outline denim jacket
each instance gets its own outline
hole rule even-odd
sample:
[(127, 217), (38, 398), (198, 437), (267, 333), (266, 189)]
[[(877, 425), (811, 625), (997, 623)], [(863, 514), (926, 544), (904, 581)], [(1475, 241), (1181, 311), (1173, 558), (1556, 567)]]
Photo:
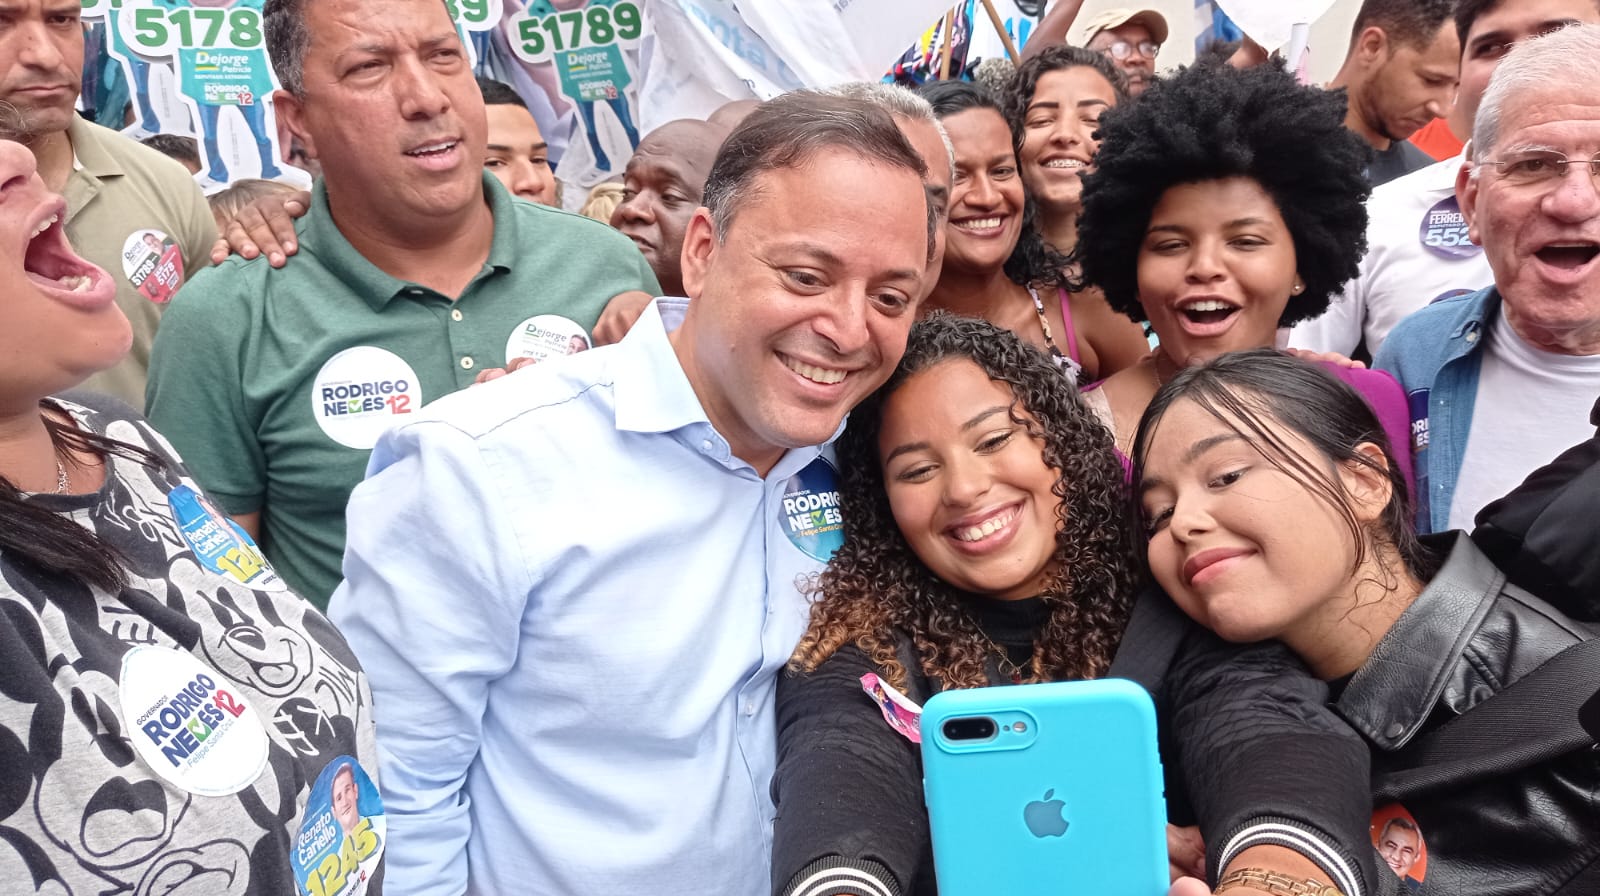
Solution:
[(1456, 484), (1470, 430), (1481, 365), (1483, 339), (1500, 308), (1501, 296), (1493, 286), (1476, 292), (1439, 301), (1411, 314), (1393, 329), (1376, 356), (1373, 365), (1393, 375), (1407, 395), (1411, 420), (1411, 444), (1416, 480), (1417, 511), (1416, 524), (1421, 534), (1446, 530)]

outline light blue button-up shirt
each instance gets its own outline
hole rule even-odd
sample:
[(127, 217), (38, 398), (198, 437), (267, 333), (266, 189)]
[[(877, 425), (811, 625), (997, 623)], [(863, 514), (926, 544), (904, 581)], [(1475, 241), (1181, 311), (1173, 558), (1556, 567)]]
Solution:
[(789, 451), (765, 479), (735, 457), (700, 407), (665, 334), (682, 320), (687, 301), (660, 298), (621, 344), (550, 362), (440, 400), (382, 438), (349, 505), (345, 580), (329, 609), (365, 667), (374, 689), (388, 833), (389, 894), (764, 894), (768, 892), (776, 677), (804, 630), (809, 605), (799, 586), (838, 540), (836, 497), (823, 447)]

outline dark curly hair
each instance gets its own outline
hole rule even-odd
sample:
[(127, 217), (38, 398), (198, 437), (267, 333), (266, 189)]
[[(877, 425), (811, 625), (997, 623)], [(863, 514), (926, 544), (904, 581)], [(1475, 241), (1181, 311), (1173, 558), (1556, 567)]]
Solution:
[(1020, 64), (1000, 98), (1001, 108), (1011, 126), (1017, 149), (1020, 153), (1027, 110), (1033, 99), (1039, 80), (1050, 72), (1077, 67), (1089, 67), (1100, 73), (1112, 86), (1119, 107), (1128, 101), (1126, 76), (1102, 53), (1071, 45), (1058, 45), (1047, 48)]
[(903, 359), (889, 381), (853, 412), (838, 445), (844, 541), (812, 588), (816, 601), (809, 626), (789, 665), (796, 671), (812, 671), (845, 644), (857, 644), (896, 687), (905, 688), (907, 673), (897, 658), (897, 638), (910, 636), (925, 673), (953, 689), (988, 685), (984, 662), (997, 650), (963, 608), (954, 588), (937, 578), (914, 553), (893, 519), (878, 453), (878, 438), (885, 401), (913, 376), (949, 359), (975, 362), (994, 381), (1007, 385), (1014, 396), (1010, 418), (1043, 442), (1043, 461), (1060, 473), (1053, 492), (1059, 497), (1055, 560), (1044, 598), (1051, 612), (1037, 638), (1030, 666), (1023, 671), (1028, 682), (1098, 677), (1106, 671), (1129, 614), (1139, 570), (1125, 474), (1110, 437), (1047, 356), (1009, 332), (984, 321), (937, 313), (913, 325)]
[(1290, 299), (1278, 323), (1284, 327), (1320, 315), (1345, 282), (1356, 276), (1366, 245), (1366, 199), (1371, 190), (1363, 173), (1372, 153), (1365, 141), (1344, 127), (1345, 100), (1342, 94), (1301, 86), (1279, 66), (1266, 65), (1240, 70), (1219, 63), (1182, 68), (1175, 75), (1156, 80), (1138, 101), (1105, 111), (1101, 120), (1102, 142), (1096, 160), (1097, 171), (1086, 176), (1077, 245), (1072, 256), (1080, 271), (1075, 287), (1100, 286), (1111, 306), (1137, 322), (1147, 319), (1136, 292), (1139, 252), (1155, 206), (1170, 187), (1236, 177), (1253, 179), (1274, 199), (1292, 238), (1304, 291)]
[[(1068, 259), (1047, 244), (1037, 227), (1038, 209), (1033, 198), (1025, 193), (1020, 237), (1017, 244), (1003, 266), (1005, 275), (1016, 284), (1026, 287), (1066, 288), (1067, 282), (1064, 272)], [(1017, 132), (989, 90), (970, 82), (954, 81), (935, 81), (919, 87), (916, 92), (930, 103), (936, 116), (941, 119), (973, 109), (993, 110), (1011, 128), (1013, 139), (1013, 152), (1016, 152)]]

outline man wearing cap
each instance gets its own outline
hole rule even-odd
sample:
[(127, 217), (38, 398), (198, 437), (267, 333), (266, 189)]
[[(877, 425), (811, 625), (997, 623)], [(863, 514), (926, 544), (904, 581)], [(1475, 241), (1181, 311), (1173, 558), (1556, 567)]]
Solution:
[(1091, 18), (1084, 34), (1083, 45), (1108, 57), (1127, 77), (1129, 95), (1136, 98), (1148, 87), (1154, 76), (1155, 59), (1169, 32), (1168, 24), (1160, 13), (1149, 9), (1119, 9), (1107, 10)]

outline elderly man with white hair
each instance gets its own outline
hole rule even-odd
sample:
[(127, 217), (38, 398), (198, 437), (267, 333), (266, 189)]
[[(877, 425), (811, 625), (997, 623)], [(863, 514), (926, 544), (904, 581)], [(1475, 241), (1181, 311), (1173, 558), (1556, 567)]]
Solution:
[(1473, 242), (1482, 246), (1494, 276), (1494, 286), (1432, 305), (1401, 321), (1374, 360), (1397, 378), (1410, 396), (1419, 498), (1418, 524), (1422, 532), (1471, 527), (1476, 512), (1568, 447), (1593, 435), (1588, 413), (1600, 391), (1600, 67), (1600, 25), (1575, 25), (1517, 45), (1500, 65), (1484, 95), (1475, 123), (1471, 150), (1457, 178), (1457, 196)]

